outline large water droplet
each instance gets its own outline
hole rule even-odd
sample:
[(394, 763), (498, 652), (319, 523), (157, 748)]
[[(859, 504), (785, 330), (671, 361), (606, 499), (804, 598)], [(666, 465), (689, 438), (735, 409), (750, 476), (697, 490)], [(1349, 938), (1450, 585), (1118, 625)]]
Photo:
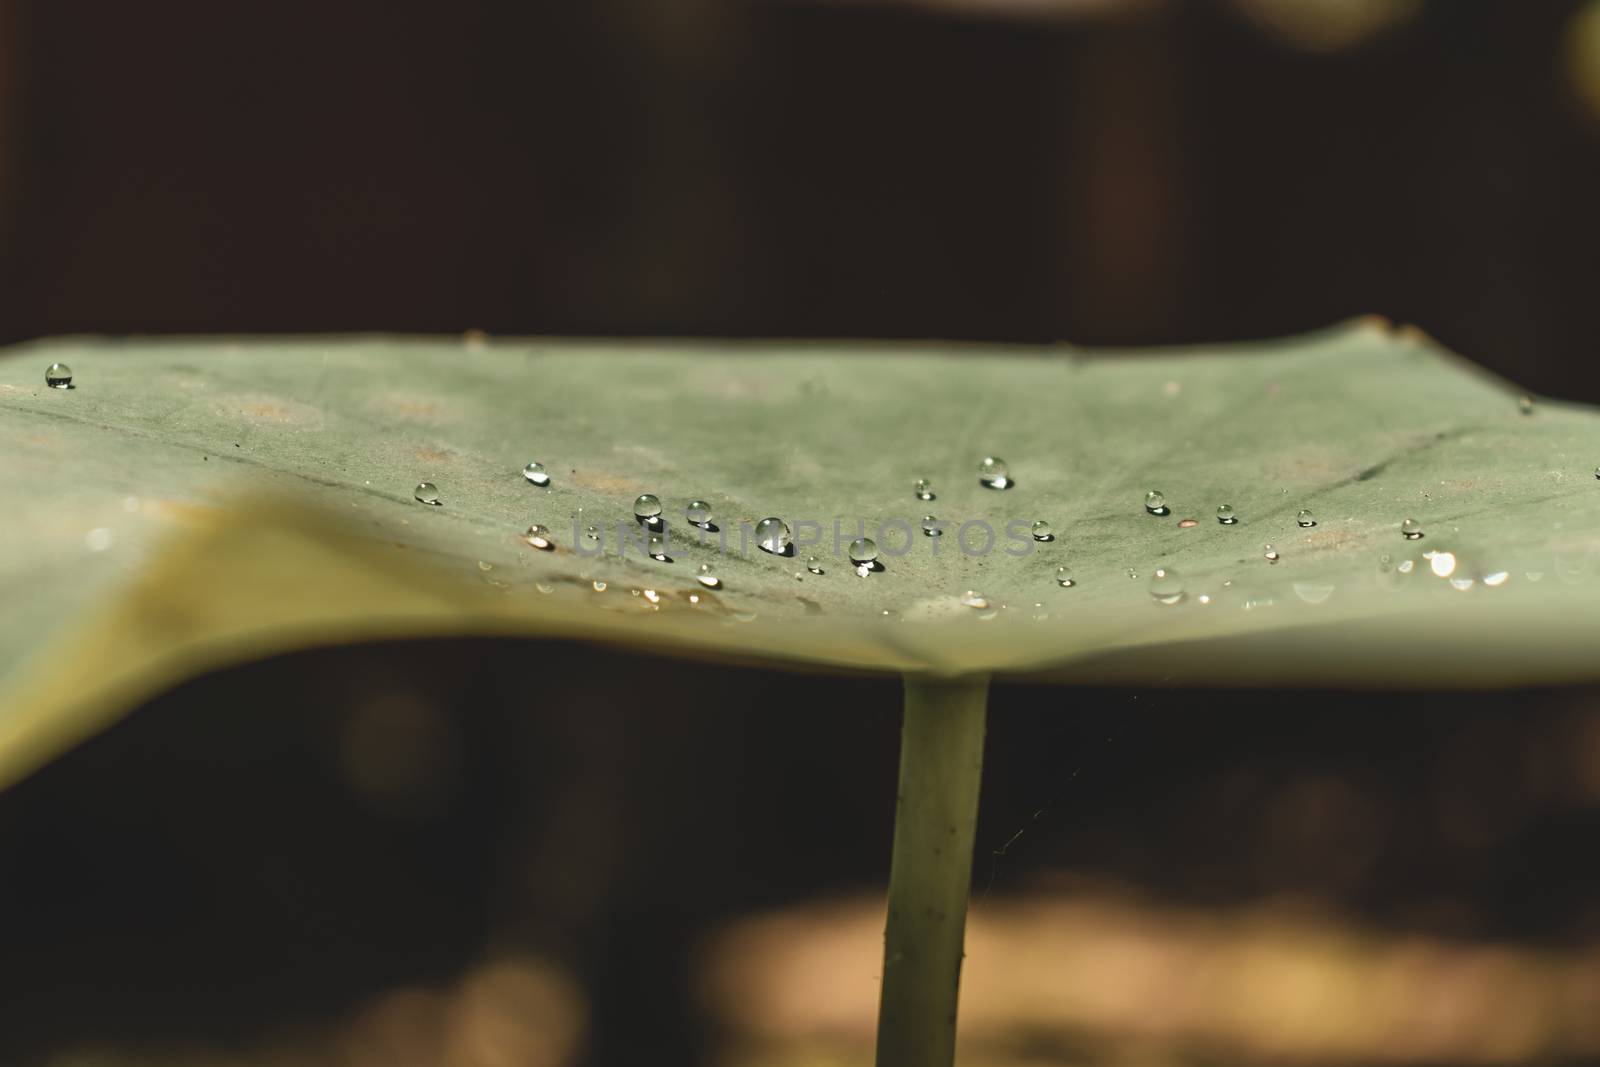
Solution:
[(992, 489), (1003, 490), (1008, 488), (1013, 484), (1009, 477), (1009, 469), (1004, 460), (993, 456), (987, 456), (980, 462), (978, 470), (980, 484)]
[(1157, 490), (1150, 490), (1145, 495), (1144, 506), (1148, 513), (1155, 515), (1165, 515), (1169, 513), (1163, 493)]
[(807, 570), (814, 575), (820, 575), (824, 574), (824, 570), (818, 557), (813, 555), (808, 557), (806, 561)]
[(419, 483), (414, 491), (414, 498), (421, 503), (434, 506), (439, 506), (443, 504), (438, 489), (433, 483), (424, 481)]
[(851, 542), (848, 548), (848, 555), (852, 562), (858, 565), (869, 564), (877, 559), (879, 552), (877, 544), (871, 538), (860, 538)]
[(788, 551), (792, 543), (791, 530), (784, 521), (775, 517), (769, 517), (761, 520), (756, 526), (754, 531), (758, 546), (765, 552), (782, 555)]
[(716, 576), (714, 569), (710, 563), (702, 563), (697, 570), (696, 579), (699, 583), (707, 588), (714, 589), (720, 588), (722, 584), (720, 578)]
[(1061, 565), (1056, 568), (1055, 577), (1057, 584), (1064, 588), (1071, 587), (1076, 583), (1071, 568), (1066, 565)]
[(550, 481), (550, 477), (542, 463), (535, 461), (527, 464), (522, 471), (523, 475), (527, 481), (537, 486), (547, 486)]
[(1153, 573), (1150, 585), (1150, 592), (1153, 599), (1158, 603), (1166, 605), (1176, 605), (1184, 599), (1184, 590), (1181, 581), (1176, 573), (1166, 568), (1157, 568)]
[(1413, 518), (1408, 517), (1403, 520), (1399, 530), (1405, 538), (1409, 540), (1421, 539), (1424, 535), (1424, 531), (1420, 522)]
[(914, 484), (913, 488), (915, 497), (920, 500), (929, 501), (935, 499), (935, 494), (932, 489), (931, 483), (925, 479), (918, 479)]
[(1263, 545), (1263, 556), (1269, 564), (1274, 564), (1279, 561), (1280, 556), (1274, 545), (1268, 543)]
[(943, 532), (943, 527), (941, 522), (933, 515), (927, 515), (922, 519), (921, 526), (922, 532), (928, 536), (941, 536)]
[(550, 532), (545, 526), (538, 524), (528, 526), (525, 536), (526, 542), (533, 547), (543, 550), (551, 550), (554, 546), (550, 538)]
[(641, 522), (654, 525), (658, 522), (662, 509), (661, 502), (655, 494), (642, 494), (637, 497), (634, 503), (633, 510), (636, 519)]
[(712, 524), (712, 510), (710, 505), (702, 500), (690, 500), (685, 509), (685, 517), (687, 522), (698, 528), (705, 529)]
[(59, 362), (54, 362), (47, 369), (45, 375), (45, 381), (48, 387), (58, 389), (71, 389), (73, 376), (71, 368), (66, 364)]
[(1302, 509), (1298, 512), (1296, 521), (1299, 526), (1303, 528), (1308, 528), (1316, 526), (1317, 524), (1312, 512), (1308, 509)]
[(1044, 520), (1033, 521), (1031, 529), (1033, 540), (1040, 542), (1049, 542), (1055, 540), (1050, 523)]
[(1231, 504), (1224, 503), (1217, 506), (1217, 519), (1220, 524), (1227, 525), (1235, 524), (1238, 520), (1234, 508)]

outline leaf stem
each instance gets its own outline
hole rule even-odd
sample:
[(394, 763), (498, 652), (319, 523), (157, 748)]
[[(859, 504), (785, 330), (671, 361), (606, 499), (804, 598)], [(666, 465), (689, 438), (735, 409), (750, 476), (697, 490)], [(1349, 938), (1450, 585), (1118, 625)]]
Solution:
[(968, 897), (970, 893), (978, 797), (982, 769), (988, 675), (938, 680), (908, 675), (904, 679), (904, 723), (890, 879), (876, 1061), (877, 1067), (948, 1067), (953, 1063), (958, 991)]

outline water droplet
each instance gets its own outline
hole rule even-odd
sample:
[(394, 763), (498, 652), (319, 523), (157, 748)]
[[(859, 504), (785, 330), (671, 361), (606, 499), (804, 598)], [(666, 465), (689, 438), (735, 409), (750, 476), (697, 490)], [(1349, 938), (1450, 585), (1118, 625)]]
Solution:
[(536, 590), (541, 594), (547, 595), (553, 593), (555, 588), (553, 584), (540, 581), (535, 583)]
[(586, 527), (584, 536), (587, 541), (594, 543), (599, 543), (601, 539), (601, 533), (600, 528), (596, 525), (591, 524)]
[(477, 564), (480, 571), (487, 572), (491, 571), (493, 568), (492, 564), (481, 560)]
[(1178, 527), (1184, 529), (1194, 528), (1194, 527), (1198, 526), (1198, 521), (1192, 518), (1185, 518), (1178, 523)]
[(1157, 568), (1153, 573), (1150, 585), (1150, 592), (1153, 599), (1158, 603), (1166, 605), (1176, 605), (1184, 599), (1184, 592), (1181, 581), (1176, 573), (1166, 568)]
[(782, 555), (790, 549), (792, 538), (790, 529), (784, 521), (775, 517), (769, 517), (761, 520), (755, 527), (755, 536), (759, 547), (766, 552)]
[(1524, 416), (1534, 414), (1535, 408), (1535, 403), (1533, 398), (1528, 395), (1521, 395), (1518, 400), (1518, 409)]
[(1316, 521), (1312, 513), (1309, 509), (1301, 509), (1298, 513), (1296, 521), (1299, 526), (1303, 528), (1310, 528), (1317, 525)]
[(660, 533), (650, 533), (648, 540), (648, 553), (653, 559), (663, 562), (670, 562), (670, 558), (666, 555), (667, 545), (665, 536)]
[(1220, 524), (1227, 525), (1235, 524), (1238, 520), (1234, 508), (1231, 504), (1224, 503), (1217, 506), (1217, 519)]
[(1076, 584), (1071, 568), (1066, 565), (1061, 565), (1056, 568), (1055, 575), (1055, 580), (1059, 586), (1066, 588), (1071, 587)]
[(918, 479), (914, 484), (913, 488), (915, 497), (920, 500), (929, 501), (935, 499), (935, 494), (932, 490), (931, 483), (925, 479)]
[(54, 362), (47, 369), (45, 375), (45, 381), (48, 387), (58, 389), (72, 389), (72, 372), (69, 366), (60, 362)]
[(712, 513), (711, 506), (703, 500), (690, 500), (685, 509), (685, 517), (687, 522), (696, 527), (703, 529), (708, 528), (712, 523)]
[(424, 481), (418, 484), (414, 491), (414, 497), (417, 501), (428, 505), (439, 506), (443, 504), (437, 488), (433, 483)]
[(922, 519), (921, 526), (922, 532), (927, 536), (942, 536), (943, 530), (942, 523), (934, 515), (927, 515)]
[(696, 579), (699, 583), (707, 588), (714, 589), (720, 588), (722, 584), (720, 578), (717, 577), (711, 564), (703, 563), (697, 569)]
[(1454, 574), (1457, 566), (1457, 558), (1453, 552), (1443, 551), (1445, 552), (1432, 552), (1426, 555), (1429, 561), (1431, 571), (1436, 577), (1449, 578)]
[(1406, 517), (1403, 521), (1400, 527), (1400, 531), (1405, 538), (1409, 540), (1415, 540), (1424, 537), (1424, 531), (1422, 525), (1418, 521), (1410, 517)]
[(980, 462), (978, 470), (980, 483), (988, 488), (999, 490), (1007, 489), (1013, 484), (1009, 477), (1009, 469), (1004, 460), (993, 456), (987, 456)]
[(594, 591), (598, 593), (602, 593), (606, 591), (608, 584), (605, 580), (594, 580), (591, 584)]
[(877, 559), (879, 550), (875, 542), (869, 538), (860, 538), (851, 542), (848, 548), (848, 555), (852, 562), (859, 565), (871, 563)]
[(806, 561), (806, 568), (813, 574), (821, 576), (824, 572), (819, 558), (813, 555), (808, 557)]
[(661, 503), (658, 497), (653, 494), (642, 494), (637, 497), (634, 503), (633, 511), (636, 519), (642, 523), (653, 525), (658, 524), (662, 509)]
[(967, 590), (960, 598), (963, 605), (976, 610), (987, 610), (990, 606), (989, 600), (981, 594), (972, 590)]
[(1269, 564), (1274, 564), (1279, 561), (1280, 556), (1274, 545), (1268, 543), (1263, 546), (1263, 556)]
[(1509, 572), (1504, 570), (1498, 570), (1488, 573), (1483, 577), (1482, 582), (1486, 587), (1498, 587), (1504, 584), (1509, 578)]
[(643, 589), (641, 595), (653, 605), (658, 605), (660, 600), (659, 594), (656, 590), (650, 589)]
[(1048, 542), (1054, 540), (1051, 526), (1049, 522), (1044, 520), (1038, 520), (1032, 523), (1031, 531), (1034, 540), (1040, 542)]
[(542, 525), (534, 524), (529, 526), (525, 535), (525, 539), (530, 546), (543, 550), (551, 550), (554, 546), (548, 529)]
[(1126, 576), (1130, 579), (1138, 579), (1138, 574), (1134, 567), (1128, 567), (1125, 571)]
[(523, 469), (522, 473), (526, 480), (532, 484), (540, 487), (547, 486), (550, 481), (550, 477), (542, 463), (535, 461), (527, 464)]
[(1169, 513), (1163, 493), (1157, 490), (1150, 490), (1145, 495), (1144, 506), (1148, 513), (1155, 515), (1165, 515)]

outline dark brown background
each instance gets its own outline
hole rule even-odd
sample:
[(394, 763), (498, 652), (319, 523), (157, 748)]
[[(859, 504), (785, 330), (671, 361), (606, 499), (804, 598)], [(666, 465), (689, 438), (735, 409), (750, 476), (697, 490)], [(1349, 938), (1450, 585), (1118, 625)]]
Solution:
[[(924, 337), (1137, 344), (1268, 337), (1371, 311), (1412, 323), (1540, 393), (1600, 401), (1593, 320), (1600, 275), (1600, 124), (1573, 100), (1559, 62), (1572, 3), (1455, 0), (1357, 48), (1321, 55), (1293, 48), (1219, 4), (1152, 5), (1151, 12), (1048, 21), (947, 16), (916, 9), (697, 0), (628, 4), (116, 4), (0, 3), (0, 340), (64, 333), (383, 331)], [(521, 942), (565, 961), (586, 987), (594, 1016), (588, 1063), (697, 1063), (719, 1040), (687, 992), (696, 939), (731, 915), (885, 878), (899, 694), (893, 683), (771, 676), (532, 645), (442, 644), (300, 656), (192, 682), (0, 799), (0, 1061), (85, 1040), (250, 1042), (277, 1026), (335, 1016), (377, 989), (454, 975), (490, 943)], [(1214, 903), (1301, 892), (1381, 928), (1560, 945), (1598, 931), (1600, 797), (1555, 807), (1539, 799), (1536, 753), (1596, 721), (1592, 691), (1477, 695), (1181, 692), (1000, 689), (996, 692), (978, 871), (1002, 895), (1051, 870), (1115, 876), (1168, 899)], [(403, 803), (353, 793), (339, 763), (349, 717), (396, 699), (423, 707), (432, 762)], [(1293, 806), (1312, 782), (1358, 802)], [(999, 862), (988, 857), (1020, 827), (1029, 831)]]

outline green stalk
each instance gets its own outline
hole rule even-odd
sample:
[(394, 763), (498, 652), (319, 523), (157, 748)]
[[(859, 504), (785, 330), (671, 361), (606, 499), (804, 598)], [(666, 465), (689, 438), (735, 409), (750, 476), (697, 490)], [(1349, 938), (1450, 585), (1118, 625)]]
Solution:
[(967, 906), (971, 885), (976, 819), (983, 755), (988, 676), (941, 680), (909, 676), (905, 678), (904, 718), (896, 818), (891, 865), (876, 1061), (877, 1067), (948, 1067), (953, 1063), (959, 981)]

